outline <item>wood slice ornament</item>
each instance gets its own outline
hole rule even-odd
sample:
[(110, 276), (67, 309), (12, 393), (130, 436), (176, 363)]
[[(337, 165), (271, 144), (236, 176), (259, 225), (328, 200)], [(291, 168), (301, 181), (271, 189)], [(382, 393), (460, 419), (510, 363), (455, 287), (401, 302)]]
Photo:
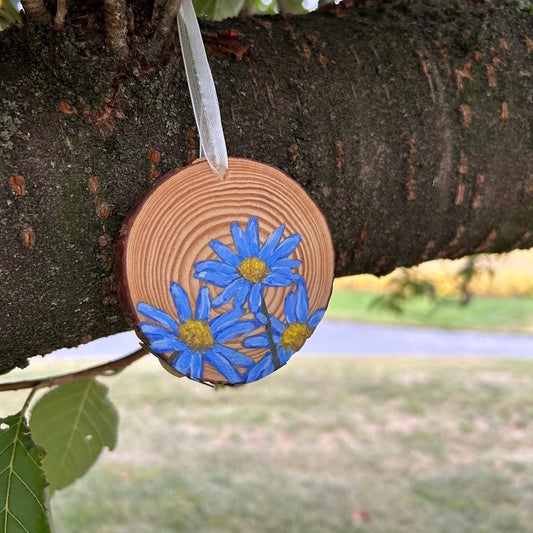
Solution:
[(326, 220), (314, 202), (298, 183), (275, 167), (247, 159), (229, 158), (228, 170), (223, 180), (217, 179), (206, 160), (202, 160), (167, 174), (144, 195), (125, 221), (117, 247), (117, 274), (121, 307), (142, 340), (170, 372), (209, 384), (237, 384), (256, 381), (282, 366), (299, 350), (322, 318), (331, 294), (334, 268), (334, 252)]

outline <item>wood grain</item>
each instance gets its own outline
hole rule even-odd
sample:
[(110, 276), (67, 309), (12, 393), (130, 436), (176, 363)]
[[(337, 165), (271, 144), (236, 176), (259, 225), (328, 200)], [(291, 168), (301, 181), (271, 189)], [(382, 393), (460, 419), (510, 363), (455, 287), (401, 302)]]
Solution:
[[(228, 172), (224, 180), (217, 180), (206, 162), (202, 160), (184, 168), (169, 172), (144, 196), (126, 219), (117, 248), (117, 275), (121, 305), (125, 314), (142, 338), (137, 322), (147, 319), (137, 313), (135, 306), (142, 301), (165, 311), (173, 317), (177, 317), (169, 286), (172, 281), (179, 283), (189, 295), (193, 310), (202, 283), (193, 277), (195, 262), (218, 258), (208, 245), (215, 238), (234, 249), (230, 226), (236, 220), (243, 230), (251, 216), (258, 217), (261, 244), (281, 224), (286, 223), (283, 239), (296, 232), (302, 235), (302, 241), (290, 258), (301, 259), (302, 265), (295, 271), (303, 276), (307, 284), (310, 312), (327, 306), (331, 293), (334, 267), (334, 253), (328, 226), (320, 210), (300, 185), (278, 169), (262, 163), (240, 158), (230, 158)], [(264, 292), (265, 302), (270, 313), (282, 320), (284, 299), (293, 287), (267, 288)], [(215, 383), (226, 383), (225, 378), (205, 363), (203, 380)], [(265, 350), (249, 350), (242, 348), (240, 341), (227, 344), (245, 353), (257, 361), (264, 355)], [(231, 303), (212, 311), (214, 316), (231, 308)], [(212, 298), (222, 290), (209, 285)]]

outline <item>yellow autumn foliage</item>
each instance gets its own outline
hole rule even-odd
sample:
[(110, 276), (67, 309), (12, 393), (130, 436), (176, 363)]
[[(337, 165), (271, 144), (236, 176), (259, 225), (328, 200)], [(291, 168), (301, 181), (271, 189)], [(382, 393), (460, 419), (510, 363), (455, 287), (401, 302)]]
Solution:
[[(505, 254), (485, 254), (477, 256), (475, 263), (475, 271), (468, 285), (468, 291), (478, 296), (507, 297), (533, 297), (533, 249), (528, 250), (518, 250)], [(456, 296), (461, 293), (461, 285), (464, 278), (459, 274), (468, 264), (469, 258), (464, 258), (457, 260), (434, 260), (408, 269), (410, 275), (413, 279), (426, 280), (433, 284), (438, 296)], [(402, 269), (398, 269), (386, 276), (380, 277), (368, 274), (340, 278), (335, 281), (335, 287), (341, 289), (376, 292), (388, 292), (394, 290), (394, 280), (403, 277)]]

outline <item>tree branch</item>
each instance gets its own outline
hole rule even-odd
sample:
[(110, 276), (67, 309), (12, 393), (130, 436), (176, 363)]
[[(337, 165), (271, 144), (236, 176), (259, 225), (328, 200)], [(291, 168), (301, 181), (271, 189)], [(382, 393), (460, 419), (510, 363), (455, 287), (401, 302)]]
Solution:
[(148, 353), (144, 347), (131, 354), (110, 362), (76, 372), (43, 378), (0, 384), (0, 392), (5, 391), (10, 391), (33, 388), (39, 385), (45, 384), (50, 387), (73, 381), (78, 379), (90, 377), (103, 374), (116, 373), (122, 370), (136, 361)]
[[(460, 2), (450, 11), (446, 3), (406, 2), (365, 2), (365, 8), (344, 9), (340, 16), (325, 12), (290, 18), (277, 17), (209, 23), (208, 57), (217, 88), (228, 153), (255, 159), (281, 168), (303, 186), (320, 207), (330, 226), (336, 253), (336, 276), (369, 272), (378, 275), (435, 258), (454, 258), (481, 252), (498, 252), (533, 246), (533, 190), (531, 130), (531, 14), (511, 7), (499, 8), (492, 3)], [(135, 38), (135, 53), (119, 65), (103, 52), (99, 26), (87, 27), (86, 10), (80, 18), (74, 10), (99, 4), (69, 3), (69, 29), (57, 43), (46, 40), (58, 37), (27, 25), (16, 32), (0, 32), (0, 233), (0, 373), (25, 364), (30, 356), (127, 330), (128, 326), (119, 307), (113, 269), (113, 247), (129, 209), (159, 176), (196, 158), (198, 139), (182, 64), (170, 48), (157, 53), (148, 27)], [(79, 35), (83, 36), (84, 52), (80, 53)]]
[(39, 25), (51, 25), (51, 15), (45, 5), (44, 0), (21, 0), (21, 4), (28, 19), (32, 22)]

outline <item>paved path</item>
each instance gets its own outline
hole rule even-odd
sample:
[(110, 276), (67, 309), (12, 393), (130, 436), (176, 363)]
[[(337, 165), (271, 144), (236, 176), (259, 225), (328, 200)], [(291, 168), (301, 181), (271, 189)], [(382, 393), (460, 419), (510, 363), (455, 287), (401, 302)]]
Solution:
[[(533, 335), (516, 335), (466, 331), (456, 331), (422, 328), (411, 328), (394, 326), (340, 322), (324, 320), (317, 328), (300, 353), (302, 355), (332, 355), (355, 356), (397, 355), (455, 357), (461, 356), (503, 357), (512, 358), (533, 358)], [(55, 358), (74, 357), (98, 357), (108, 359), (113, 359), (136, 350), (140, 344), (133, 332), (127, 332), (93, 342), (74, 349), (63, 349), (46, 356)]]
[(317, 327), (314, 335), (308, 340), (302, 351), (307, 354), (324, 354), (368, 356), (379, 355), (453, 356), (474, 356), (524, 358), (533, 358), (533, 335), (516, 335), (469, 331), (458, 331), (423, 328), (413, 328), (383, 325), (336, 322), (326, 320)]

